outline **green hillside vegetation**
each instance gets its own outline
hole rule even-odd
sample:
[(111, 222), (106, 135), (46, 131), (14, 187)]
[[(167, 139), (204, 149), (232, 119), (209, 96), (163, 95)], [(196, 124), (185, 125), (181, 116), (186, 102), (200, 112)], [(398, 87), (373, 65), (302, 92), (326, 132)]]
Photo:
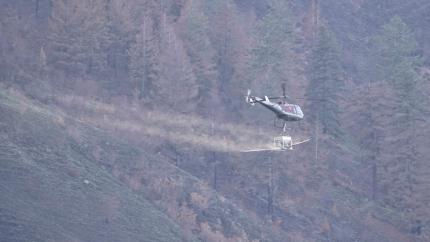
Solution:
[[(62, 115), (30, 102), (24, 102), (19, 97), (7, 95), (3, 89), (0, 94), (1, 131), (0, 142), (1, 183), (0, 212), (0, 241), (184, 241), (183, 236), (179, 226), (144, 197), (138, 195), (112, 175), (107, 169), (96, 162), (88, 152), (94, 142), (113, 143), (112, 147), (123, 150), (127, 147), (101, 132), (91, 132), (95, 136), (89, 136), (91, 128), (80, 125)], [(67, 131), (74, 128), (83, 134), (78, 140)], [(124, 153), (133, 152), (132, 148), (124, 151)]]

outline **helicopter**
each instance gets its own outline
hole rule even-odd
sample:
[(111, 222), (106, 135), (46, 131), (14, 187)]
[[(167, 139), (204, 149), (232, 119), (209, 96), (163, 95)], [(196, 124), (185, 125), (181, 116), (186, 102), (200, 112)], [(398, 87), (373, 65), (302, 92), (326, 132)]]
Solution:
[[(276, 97), (271, 97), (265, 96), (262, 98), (255, 96), (251, 96), (251, 91), (249, 88), (245, 98), (246, 102), (252, 105), (258, 103), (271, 111), (275, 113), (276, 117), (274, 123), (277, 127), (276, 122), (278, 118), (284, 122), (282, 128), (284, 134), (286, 131), (287, 122), (295, 121), (299, 121), (303, 119), (304, 115), (299, 105), (287, 103), (288, 95), (287, 97), (285, 93), (285, 84), (286, 83), (282, 84), (283, 95)], [(280, 100), (277, 102), (273, 102), (270, 100)]]
[[(286, 136), (287, 124), (289, 122), (295, 122), (303, 120), (304, 116), (303, 112), (300, 107), (300, 106), (296, 104), (292, 104), (287, 101), (288, 97), (285, 91), (285, 83), (282, 84), (283, 96), (273, 97), (264, 96), (264, 98), (259, 97), (251, 95), (251, 90), (249, 89), (245, 97), (245, 101), (253, 106), (257, 103), (270, 110), (276, 115), (274, 121), (274, 126), (278, 127), (276, 124), (277, 120), (281, 120), (283, 122), (282, 129), (282, 135), (274, 138), (273, 148), (263, 149), (247, 150), (243, 152), (268, 151), (274, 151), (278, 150), (282, 151), (287, 149), (292, 150), (293, 146), (304, 143), (309, 141), (311, 139), (307, 139), (297, 142), (293, 142), (292, 137), (287, 135)], [(270, 100), (279, 100), (274, 102)]]

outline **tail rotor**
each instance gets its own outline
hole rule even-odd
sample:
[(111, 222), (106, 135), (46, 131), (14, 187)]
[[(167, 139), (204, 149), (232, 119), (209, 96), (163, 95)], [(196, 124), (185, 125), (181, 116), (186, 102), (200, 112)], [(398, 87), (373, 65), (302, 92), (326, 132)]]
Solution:
[(249, 88), (247, 91), (247, 95), (245, 97), (245, 101), (250, 104), (253, 105), (255, 105), (255, 101), (253, 97), (251, 95), (251, 91)]

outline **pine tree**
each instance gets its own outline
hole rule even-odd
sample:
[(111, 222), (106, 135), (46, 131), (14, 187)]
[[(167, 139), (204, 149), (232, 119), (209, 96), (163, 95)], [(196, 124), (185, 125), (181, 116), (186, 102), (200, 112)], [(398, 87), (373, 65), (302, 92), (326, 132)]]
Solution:
[(102, 84), (104, 88), (108, 90), (109, 95), (125, 95), (129, 96), (132, 94), (134, 86), (129, 75), (130, 71), (129, 70), (130, 61), (128, 52), (133, 41), (136, 30), (136, 26), (141, 26), (135, 19), (136, 14), (135, 11), (141, 10), (141, 6), (130, 1), (119, 1), (105, 0), (105, 10), (106, 20), (105, 24), (106, 32), (101, 42), (102, 46), (101, 47), (106, 54), (106, 72), (107, 76), (103, 78)]
[(357, 86), (354, 88), (355, 94), (349, 97), (349, 105), (346, 109), (350, 115), (356, 125), (354, 132), (354, 136), (358, 143), (360, 148), (359, 153), (361, 162), (368, 166), (370, 197), (375, 201), (380, 200), (381, 180), (381, 175), (383, 169), (381, 160), (384, 156), (383, 151), (384, 139), (387, 134), (386, 128), (389, 121), (387, 117), (391, 116), (390, 111), (393, 104), (391, 88), (386, 82), (370, 81), (362, 86), (364, 87)]
[(144, 66), (145, 64), (145, 50), (146, 34), (143, 27), (141, 28), (144, 30), (139, 31), (135, 38), (134, 43), (131, 44), (129, 52), (129, 58), (130, 62), (129, 67), (129, 75), (134, 87), (135, 97), (139, 99), (143, 98), (148, 91), (145, 78), (145, 74), (146, 74)]
[(214, 108), (220, 107), (218, 91), (216, 87), (216, 82), (217, 78), (215, 68), (215, 51), (211, 44), (208, 34), (209, 23), (208, 18), (204, 13), (202, 5), (200, 1), (192, 0), (186, 8), (183, 18), (185, 28), (183, 29), (181, 37), (183, 38), (185, 47), (191, 63), (193, 67), (193, 71), (197, 79), (198, 85), (198, 94), (196, 99), (199, 104), (200, 110), (204, 115), (211, 115), (215, 112)]
[[(198, 84), (197, 79), (194, 73), (188, 57), (184, 48), (180, 43), (170, 42), (166, 39), (163, 43), (163, 46), (161, 55), (162, 65), (160, 79), (153, 85), (157, 90), (157, 95), (156, 99), (163, 105), (166, 105), (174, 110), (179, 111), (184, 113), (194, 111), (198, 94)], [(173, 32), (170, 34), (176, 38)]]
[(62, 0), (53, 2), (52, 13), (49, 20), (49, 32), (47, 48), (46, 52), (48, 61), (48, 65), (59, 73), (64, 73), (66, 80), (74, 77), (93, 76), (99, 75), (102, 70), (105, 70), (106, 59), (101, 48), (102, 37), (106, 30), (104, 26), (105, 19), (102, 13), (103, 9), (102, 1), (67, 1)]
[(240, 60), (240, 53), (245, 51), (243, 44), (240, 43), (240, 30), (237, 24), (238, 21), (236, 17), (238, 13), (231, 2), (227, 0), (228, 1), (210, 1), (211, 18), (212, 26), (210, 34), (211, 42), (215, 50), (215, 58), (217, 74), (217, 88), (220, 94), (221, 93), (220, 97), (223, 102), (223, 106), (227, 109), (236, 111), (240, 108), (236, 105), (240, 103), (232, 101), (237, 99), (237, 96), (242, 96), (243, 92), (246, 88), (242, 80), (244, 78), (237, 78), (238, 72), (238, 67)]
[(130, 73), (130, 77), (136, 88), (136, 94), (139, 99), (148, 99), (157, 96), (155, 84), (159, 80), (161, 73), (161, 39), (160, 22), (161, 16), (159, 10), (155, 1), (149, 1), (143, 14), (140, 27), (135, 37), (135, 41), (131, 45), (129, 53), (130, 63), (129, 71)]
[(343, 72), (338, 51), (338, 45), (333, 34), (325, 27), (321, 27), (314, 47), (310, 56), (309, 77), (309, 84), (305, 94), (309, 99), (310, 116), (313, 121), (320, 123), (323, 133), (339, 136), (342, 132), (340, 126), (338, 115), (339, 115), (339, 108), (338, 104), (344, 84), (343, 76)]
[(419, 80), (419, 74), (417, 71), (421, 63), (421, 59), (418, 55), (418, 44), (413, 33), (400, 17), (396, 16), (391, 19), (387, 24), (382, 27), (382, 33), (375, 37), (375, 54), (377, 69), (378, 79), (380, 80), (389, 81), (395, 89), (399, 90), (399, 94), (404, 95), (400, 98), (407, 98), (413, 90)]
[(256, 42), (255, 46), (252, 50), (252, 59), (250, 65), (250, 71), (253, 87), (259, 90), (263, 93), (277, 93), (282, 82), (286, 82), (291, 71), (290, 69), (292, 61), (292, 44), (293, 30), (289, 5), (288, 1), (272, 0), (269, 3), (270, 10), (261, 20), (258, 24), (256, 34)]
[(386, 192), (385, 201), (391, 205), (405, 211), (412, 224), (416, 219), (416, 215), (422, 217), (422, 212), (418, 213), (422, 206), (420, 202), (425, 194), (418, 192), (425, 185), (420, 183), (420, 168), (425, 167), (424, 163), (426, 159), (417, 151), (417, 141), (421, 135), (418, 129), (422, 124), (423, 120), (423, 111), (425, 108), (426, 99), (421, 91), (423, 84), (423, 80), (419, 73), (419, 69), (421, 62), (418, 52), (418, 46), (413, 33), (405, 23), (398, 17), (393, 17), (388, 23), (383, 26), (381, 32), (375, 39), (375, 57), (377, 65), (379, 80), (388, 82), (394, 91), (394, 104), (390, 111), (392, 115), (387, 130), (390, 134), (385, 141), (387, 147), (386, 152), (390, 154), (384, 161), (385, 168), (384, 181)]

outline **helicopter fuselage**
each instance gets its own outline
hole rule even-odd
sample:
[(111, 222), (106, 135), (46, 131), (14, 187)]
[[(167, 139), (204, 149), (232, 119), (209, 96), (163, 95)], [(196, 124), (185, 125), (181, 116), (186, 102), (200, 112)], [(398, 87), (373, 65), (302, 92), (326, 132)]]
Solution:
[(280, 103), (270, 101), (266, 96), (265, 99), (264, 99), (256, 97), (255, 98), (254, 102), (259, 103), (263, 106), (275, 113), (275, 114), (278, 118), (283, 120), (286, 121), (299, 121), (303, 119), (303, 113), (301, 109), (298, 105), (281, 102), (278, 102)]

